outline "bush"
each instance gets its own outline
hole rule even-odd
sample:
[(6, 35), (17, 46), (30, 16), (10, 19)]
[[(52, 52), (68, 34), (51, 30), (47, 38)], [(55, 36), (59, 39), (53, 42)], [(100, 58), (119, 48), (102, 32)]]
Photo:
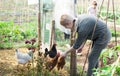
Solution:
[(0, 22), (0, 39), (1, 41), (0, 48), (4, 49), (2, 48), (12, 48), (13, 46), (13, 41), (12, 43), (11, 38), (12, 34), (11, 36), (11, 31), (13, 27), (13, 22)]
[[(19, 42), (25, 40), (23, 39), (28, 39), (32, 37), (37, 37), (37, 33), (36, 28), (33, 24), (29, 23), (29, 25), (14, 25), (14, 23), (12, 22), (0, 22), (0, 37), (1, 43), (0, 48), (13, 48), (14, 42)], [(29, 29), (25, 29), (28, 28), (29, 27)]]

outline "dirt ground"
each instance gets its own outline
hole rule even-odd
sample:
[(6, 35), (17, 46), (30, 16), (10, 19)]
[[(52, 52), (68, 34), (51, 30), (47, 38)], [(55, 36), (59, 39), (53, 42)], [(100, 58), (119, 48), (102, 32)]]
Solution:
[[(17, 63), (18, 65), (15, 53), (15, 49), (0, 49), (0, 76), (14, 76), (14, 72), (17, 72)], [(86, 44), (83, 49), (85, 51), (82, 51), (82, 55), (79, 55), (78, 53), (77, 57), (77, 61), (78, 65), (83, 66), (85, 60), (86, 52), (88, 48), (88, 44)], [(29, 51), (25, 48), (19, 48), (19, 50), (23, 52), (26, 52)]]
[[(14, 76), (14, 72), (16, 72), (17, 64), (17, 60), (15, 54), (15, 49), (1, 49), (0, 52), (0, 76)], [(88, 50), (89, 44), (86, 44), (83, 49), (82, 54), (82, 55), (77, 54), (77, 64), (81, 66), (83, 66), (85, 61), (86, 55)], [(111, 42), (108, 44), (108, 47), (111, 47), (115, 45), (115, 43)], [(27, 49), (25, 48), (18, 48), (23, 52), (27, 52)], [(87, 66), (87, 62), (86, 65), (85, 70), (86, 72)], [(120, 41), (118, 41), (119, 43), (120, 45)]]
[[(16, 72), (17, 64), (17, 60), (15, 54), (15, 49), (5, 49), (3, 50), (4, 49), (0, 50), (0, 76), (14, 76), (14, 72)], [(23, 52), (27, 52), (25, 51), (26, 49), (25, 48), (21, 48), (19, 49)]]

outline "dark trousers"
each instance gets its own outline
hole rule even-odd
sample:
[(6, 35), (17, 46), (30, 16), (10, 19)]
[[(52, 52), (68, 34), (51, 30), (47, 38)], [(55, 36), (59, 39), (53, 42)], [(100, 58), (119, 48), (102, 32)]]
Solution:
[(111, 33), (108, 31), (105, 35), (100, 37), (94, 41), (93, 40), (93, 44), (91, 50), (91, 51), (88, 57), (88, 65), (87, 76), (92, 76), (93, 73), (93, 69), (98, 67), (98, 62), (99, 64), (98, 60), (99, 62), (99, 57), (102, 51), (107, 45), (111, 38)]

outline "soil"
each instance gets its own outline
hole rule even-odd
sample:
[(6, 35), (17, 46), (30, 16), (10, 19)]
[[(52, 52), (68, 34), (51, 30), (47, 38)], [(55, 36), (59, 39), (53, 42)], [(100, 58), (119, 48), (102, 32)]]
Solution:
[[(16, 71), (17, 66), (17, 62), (15, 54), (15, 49), (1, 49), (0, 52), (0, 76), (14, 76), (14, 74)], [(83, 66), (84, 64), (87, 52), (88, 52), (89, 44), (85, 44), (84, 48), (82, 50), (82, 54), (79, 55), (79, 52), (77, 55), (77, 65)], [(109, 48), (113, 47), (115, 44), (115, 42), (110, 42), (108, 45)], [(23, 52), (27, 52), (27, 49), (25, 48), (18, 48)], [(87, 69), (87, 62), (86, 65), (84, 66), (86, 66), (84, 70), (86, 71)], [(120, 41), (118, 41), (118, 44), (120, 44)]]
[[(17, 70), (16, 71), (17, 67), (17, 62), (15, 54), (15, 49), (1, 49), (0, 52), (0, 76), (14, 76), (14, 74)], [(23, 52), (26, 52), (27, 49), (25, 48), (21, 48), (19, 49)]]

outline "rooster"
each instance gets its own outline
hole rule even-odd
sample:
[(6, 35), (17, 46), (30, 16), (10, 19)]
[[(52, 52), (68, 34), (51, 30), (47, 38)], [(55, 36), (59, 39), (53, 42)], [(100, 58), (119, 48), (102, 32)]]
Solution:
[(46, 57), (48, 54), (50, 58), (54, 58), (57, 54), (56, 44), (53, 44), (52, 48), (51, 48), (49, 52), (47, 48), (45, 48), (45, 51), (44, 56)]
[(24, 53), (20, 52), (17, 48), (16, 50), (16, 54), (18, 62), (18, 64), (25, 64), (31, 60), (33, 55), (33, 51), (31, 49), (28, 53)]

